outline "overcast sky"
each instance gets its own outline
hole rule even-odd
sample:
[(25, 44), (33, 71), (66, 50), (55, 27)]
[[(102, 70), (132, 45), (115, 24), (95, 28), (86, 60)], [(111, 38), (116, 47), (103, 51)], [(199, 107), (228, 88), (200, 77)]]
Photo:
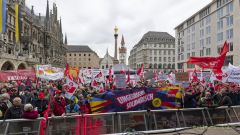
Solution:
[[(58, 16), (62, 18), (63, 27), (63, 31), (67, 33), (68, 41), (69, 45), (89, 45), (93, 50), (97, 52), (100, 57), (104, 56), (108, 47), (109, 53), (114, 57), (114, 30), (115, 24), (119, 29), (119, 41), (118, 39), (119, 45), (123, 34), (125, 38), (125, 42), (128, 50), (128, 55), (133, 46), (140, 40), (143, 35), (149, 31), (154, 31), (167, 32), (174, 36), (175, 36), (174, 28), (186, 19), (212, 1), (213, 0), (49, 0), (51, 9), (52, 9), (52, 3), (55, 2), (58, 7)], [(34, 5), (35, 12), (36, 14), (40, 13), (45, 15), (46, 11), (46, 6), (47, 0), (25, 0), (28, 6)]]

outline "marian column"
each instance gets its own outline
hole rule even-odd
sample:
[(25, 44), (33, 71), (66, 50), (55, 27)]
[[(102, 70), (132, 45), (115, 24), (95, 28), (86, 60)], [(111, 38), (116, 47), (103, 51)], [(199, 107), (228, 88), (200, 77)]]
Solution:
[(118, 36), (118, 29), (115, 25), (115, 30), (114, 28), (115, 34), (114, 33), (115, 41), (115, 48), (114, 59), (117, 60), (118, 59), (117, 56), (118, 52), (117, 54), (118, 44), (117, 46), (118, 42), (117, 44)]

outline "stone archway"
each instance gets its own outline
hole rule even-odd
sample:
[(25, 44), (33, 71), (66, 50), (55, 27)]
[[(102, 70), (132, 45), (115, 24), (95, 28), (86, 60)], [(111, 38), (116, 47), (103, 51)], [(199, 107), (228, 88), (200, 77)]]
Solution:
[(20, 69), (26, 69), (26, 65), (27, 64), (21, 63), (19, 64), (17, 69), (18, 69), (22, 70)]
[(6, 70), (4, 71), (9, 70), (14, 70), (15, 68), (13, 63), (9, 61), (5, 61), (7, 62), (4, 62), (1, 68), (1, 70)]

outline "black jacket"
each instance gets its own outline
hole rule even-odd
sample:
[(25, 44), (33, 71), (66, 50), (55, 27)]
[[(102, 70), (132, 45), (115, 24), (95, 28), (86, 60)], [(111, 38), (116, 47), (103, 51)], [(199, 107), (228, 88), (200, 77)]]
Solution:
[(11, 107), (6, 111), (5, 115), (5, 119), (17, 119), (22, 118), (23, 110), (23, 106), (19, 107), (13, 107), (15, 106)]

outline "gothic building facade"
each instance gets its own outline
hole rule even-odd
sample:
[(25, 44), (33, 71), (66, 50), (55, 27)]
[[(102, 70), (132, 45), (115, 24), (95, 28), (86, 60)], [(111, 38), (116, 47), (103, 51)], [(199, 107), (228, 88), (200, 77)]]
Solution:
[[(6, 32), (1, 34), (0, 35), (0, 70), (11, 70), (31, 68), (35, 65), (40, 64), (50, 64), (56, 67), (65, 67), (65, 56), (67, 48), (67, 38), (65, 35), (65, 42), (63, 36), (61, 19), (58, 19), (58, 14), (57, 7), (55, 3), (53, 4), (53, 8), (51, 11), (49, 6), (49, 2), (47, 1), (46, 15), (42, 16), (41, 14), (37, 15), (34, 12), (34, 7), (28, 8), (25, 4), (25, 0), (22, 0), (19, 4), (19, 14), (20, 14), (19, 18), (15, 17), (15, 3), (11, 0), (7, 0), (7, 11)], [(19, 19), (19, 37), (19, 42), (16, 41), (15, 34), (15, 19)]]

